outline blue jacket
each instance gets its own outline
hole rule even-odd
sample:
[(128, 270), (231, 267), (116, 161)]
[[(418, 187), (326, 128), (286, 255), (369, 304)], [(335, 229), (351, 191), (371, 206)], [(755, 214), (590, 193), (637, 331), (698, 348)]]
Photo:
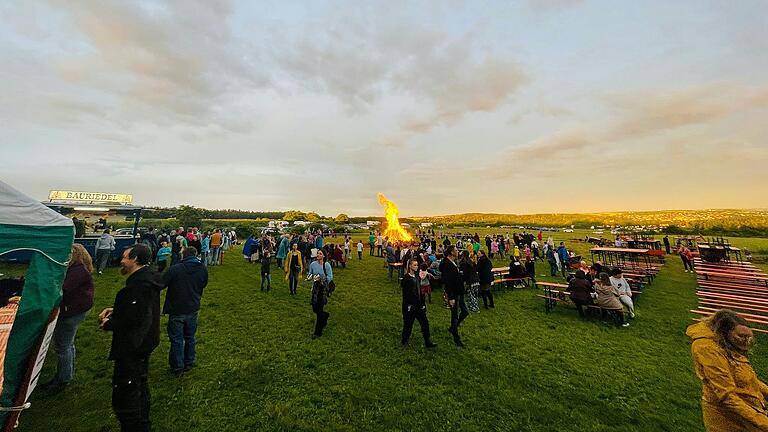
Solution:
[(562, 263), (568, 263), (570, 258), (567, 250), (565, 246), (560, 246), (557, 251), (557, 252)]
[(163, 274), (163, 282), (168, 288), (163, 309), (163, 314), (176, 315), (184, 315), (193, 313), (200, 310), (200, 301), (204, 288), (208, 282), (208, 274), (207, 269), (198, 257), (187, 257), (180, 262), (170, 267), (168, 271)]

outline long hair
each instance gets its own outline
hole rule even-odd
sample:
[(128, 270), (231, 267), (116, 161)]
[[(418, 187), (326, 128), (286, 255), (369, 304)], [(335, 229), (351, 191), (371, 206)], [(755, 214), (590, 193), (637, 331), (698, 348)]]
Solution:
[(721, 309), (713, 315), (707, 320), (709, 326), (714, 333), (716, 342), (727, 351), (743, 352), (732, 344), (729, 340), (728, 336), (733, 329), (740, 325), (748, 326), (747, 322), (733, 311), (728, 309)]
[(84, 265), (88, 272), (93, 272), (93, 264), (91, 256), (81, 244), (75, 243), (72, 246), (71, 257), (69, 263), (69, 267), (76, 263), (80, 263)]

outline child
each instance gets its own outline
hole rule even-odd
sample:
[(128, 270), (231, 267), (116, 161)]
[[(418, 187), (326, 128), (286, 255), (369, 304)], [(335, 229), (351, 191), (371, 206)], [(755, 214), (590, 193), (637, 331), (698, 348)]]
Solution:
[(357, 249), (358, 259), (362, 261), (363, 246), (364, 248), (362, 240), (359, 240), (357, 244)]
[[(270, 268), (271, 254), (268, 252), (262, 254), (261, 263), (261, 291), (269, 291), (271, 288), (271, 281)], [(265, 280), (266, 282), (266, 290), (265, 287)]]
[(432, 291), (430, 278), (436, 278), (428, 271), (429, 265), (425, 262), (420, 265), (420, 270), (418, 274), (421, 294), (427, 297), (429, 303), (431, 304), (431, 293)]
[(157, 253), (157, 266), (158, 272), (163, 272), (166, 267), (168, 258), (171, 256), (172, 252), (170, 247), (168, 247), (168, 242), (161, 242), (161, 247)]

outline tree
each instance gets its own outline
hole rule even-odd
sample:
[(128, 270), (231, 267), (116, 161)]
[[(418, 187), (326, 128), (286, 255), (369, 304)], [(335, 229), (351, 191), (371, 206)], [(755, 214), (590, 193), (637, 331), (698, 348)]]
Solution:
[(192, 206), (185, 205), (181, 205), (176, 212), (175, 217), (180, 225), (186, 228), (191, 227), (201, 227), (202, 223), (202, 211)]
[(310, 222), (317, 222), (321, 220), (321, 216), (314, 212), (310, 212), (306, 214), (306, 220)]
[(350, 219), (348, 215), (342, 213), (338, 215), (337, 215), (335, 219), (336, 222), (339, 223), (348, 223)]
[(283, 219), (287, 221), (291, 222), (299, 220), (302, 221), (307, 220), (307, 215), (303, 212), (292, 210), (287, 212), (283, 215)]

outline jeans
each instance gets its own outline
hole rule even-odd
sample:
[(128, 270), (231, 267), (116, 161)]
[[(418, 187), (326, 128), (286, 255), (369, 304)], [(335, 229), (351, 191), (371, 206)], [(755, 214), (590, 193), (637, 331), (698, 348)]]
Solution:
[[(261, 291), (268, 291), (271, 287), (271, 274), (269, 273), (262, 273), (261, 276)], [(265, 287), (266, 284), (266, 289)]]
[(455, 304), (451, 308), (451, 325), (450, 329), (454, 335), (454, 339), (459, 340), (458, 329), (461, 324), (465, 318), (470, 314), (465, 303), (464, 296), (463, 294), (459, 294), (455, 299)]
[(220, 259), (221, 247), (212, 247), (212, 254), (211, 265), (218, 265)]
[(289, 294), (294, 295), (296, 294), (299, 280), (299, 269), (291, 269), (289, 275)]
[(196, 356), (196, 342), (195, 335), (198, 323), (199, 311), (190, 314), (180, 315), (170, 315), (167, 328), (170, 342), (169, 359), (170, 370), (179, 371), (186, 367), (190, 367), (194, 365)]
[(694, 269), (692, 261), (686, 257), (681, 255), (681, 259), (684, 265), (684, 270), (687, 270), (694, 271)]
[(210, 250), (201, 252), (201, 260), (204, 266), (207, 267), (209, 264), (210, 266)]
[(558, 267), (556, 263), (556, 262), (549, 261), (550, 269), (550, 276), (556, 276), (556, 275), (558, 271)]
[(148, 356), (136, 358), (123, 358), (115, 360), (112, 384), (112, 406), (116, 416), (120, 423), (122, 432), (139, 432), (150, 431), (150, 395), (147, 383), (148, 379)]
[(165, 270), (167, 264), (167, 260), (168, 259), (164, 260), (157, 261), (157, 270), (160, 274), (161, 273)]
[(96, 252), (96, 259), (98, 272), (102, 272), (106, 267), (108, 263), (111, 253), (111, 249), (98, 249)]
[(58, 319), (53, 335), (54, 347), (58, 357), (57, 372), (54, 380), (61, 383), (69, 383), (73, 378), (75, 370), (75, 364), (76, 352), (74, 342), (77, 331), (81, 323), (86, 317), (89, 311), (72, 316)]
[(362, 260), (362, 251), (358, 251), (357, 253), (358, 255), (358, 259), (361, 260)]
[(374, 256), (374, 244), (372, 243), (370, 243), (370, 250), (369, 252), (370, 256)]

